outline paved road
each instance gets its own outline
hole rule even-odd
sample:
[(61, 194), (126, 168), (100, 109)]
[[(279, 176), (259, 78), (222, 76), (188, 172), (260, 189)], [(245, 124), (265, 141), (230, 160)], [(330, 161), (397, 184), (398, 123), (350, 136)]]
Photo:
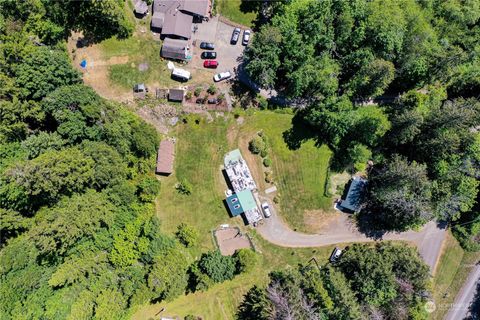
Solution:
[(444, 320), (458, 320), (463, 319), (467, 317), (470, 304), (473, 300), (475, 295), (477, 285), (480, 280), (480, 265), (476, 265), (471, 272), (469, 276), (463, 286), (458, 293), (454, 303), (447, 314)]
[[(267, 240), (280, 246), (289, 247), (316, 247), (349, 242), (367, 242), (375, 240), (358, 231), (356, 227), (347, 214), (339, 214), (336, 219), (323, 228), (324, 232), (317, 234), (307, 234), (295, 231), (289, 228), (287, 224), (283, 222), (276, 212), (272, 209), (272, 216), (264, 221), (257, 229), (260, 235)], [(419, 231), (410, 231), (399, 233), (387, 233), (381, 238), (384, 240), (401, 240), (413, 242), (418, 248), (420, 254), (424, 260), (430, 267), (432, 273), (433, 273), (440, 254), (442, 245), (446, 234), (445, 229), (439, 228), (435, 222), (429, 222)]]

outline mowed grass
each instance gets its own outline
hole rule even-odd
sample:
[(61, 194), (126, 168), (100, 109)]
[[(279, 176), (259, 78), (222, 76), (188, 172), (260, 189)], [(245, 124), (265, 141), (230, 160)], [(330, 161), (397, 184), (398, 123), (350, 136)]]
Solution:
[[(161, 178), (161, 193), (157, 200), (157, 210), (163, 231), (173, 233), (182, 221), (197, 228), (201, 234), (201, 249), (206, 250), (214, 248), (210, 231), (223, 223), (232, 223), (234, 219), (230, 219), (228, 213), (223, 205), (224, 193), (226, 186), (221, 173), (220, 166), (223, 161), (223, 156), (227, 150), (225, 137), (230, 121), (221, 118), (212, 123), (206, 123), (204, 118), (190, 116), (187, 123), (179, 126), (176, 133), (176, 145), (175, 172), (167, 178)], [(187, 181), (192, 187), (192, 195), (181, 195), (174, 186), (180, 181)], [(197, 125), (195, 120), (200, 121)]]
[(332, 153), (327, 146), (316, 147), (313, 141), (308, 141), (302, 144), (298, 150), (290, 150), (283, 137), (283, 133), (291, 127), (292, 115), (266, 111), (261, 111), (250, 117), (246, 123), (252, 138), (258, 130), (263, 130), (270, 142), (273, 174), (280, 201), (281, 215), (291, 227), (300, 231), (310, 231), (309, 226), (305, 224), (304, 215), (307, 210), (316, 211), (319, 215), (332, 210), (332, 198), (324, 196), (329, 167), (329, 161)]
[(439, 262), (433, 281), (433, 285), (434, 299), (437, 309), (431, 314), (430, 318), (440, 320), (444, 317), (453, 303), (458, 292), (463, 285), (473, 267), (480, 257), (480, 253), (475, 253), (465, 252), (450, 232), (448, 232), (444, 245), (444, 252)]
[[(130, 88), (137, 83), (144, 83), (150, 85), (158, 85), (167, 86), (176, 83), (170, 77), (170, 70), (167, 69), (166, 62), (160, 56), (161, 42), (156, 40), (148, 33), (143, 35), (136, 35), (129, 38), (121, 40), (114, 38), (109, 39), (101, 43), (101, 47), (104, 59), (114, 59), (118, 57), (128, 57), (128, 62), (124, 63), (118, 63), (113, 62), (109, 67), (109, 78), (113, 84), (125, 88)], [(139, 69), (141, 64), (146, 65), (146, 70)]]
[[(253, 26), (253, 22), (257, 16), (257, 12), (251, 12), (249, 8), (245, 8), (245, 3), (242, 6), (242, 0), (216, 0), (216, 8), (218, 13), (225, 17), (233, 22), (235, 22), (251, 28)], [(247, 1), (243, 1), (244, 2), (249, 2)]]
[[(253, 134), (262, 128), (270, 139), (272, 146), (271, 156), (274, 160), (276, 175), (281, 176), (283, 181), (282, 193), (293, 196), (298, 206), (309, 207), (323, 203), (309, 190), (306, 195), (299, 195), (294, 190), (298, 188), (302, 190), (314, 187), (319, 190), (318, 184), (324, 185), (324, 180), (319, 183), (316, 179), (324, 179), (325, 174), (317, 172), (326, 170), (321, 163), (328, 163), (328, 153), (321, 149), (315, 150), (313, 145), (308, 144), (296, 151), (289, 151), (282, 139), (282, 132), (290, 127), (291, 115), (262, 111), (244, 117), (244, 124), (238, 125), (231, 116), (221, 117), (210, 123), (197, 116), (189, 116), (186, 124), (180, 124), (172, 135), (177, 138), (176, 147), (175, 173), (168, 177), (161, 177), (161, 191), (156, 203), (162, 231), (173, 235), (179, 223), (184, 222), (196, 227), (201, 235), (199, 246), (189, 249), (191, 256), (198, 258), (201, 253), (214, 248), (211, 230), (224, 223), (238, 226), (245, 232), (250, 234), (259, 253), (259, 262), (252, 272), (240, 275), (229, 281), (215, 285), (205, 292), (198, 292), (180, 297), (172, 301), (142, 306), (131, 318), (135, 320), (154, 318), (161, 308), (167, 308), (162, 316), (176, 316), (183, 317), (188, 314), (200, 316), (204, 319), (235, 319), (235, 315), (245, 293), (254, 285), (267, 285), (269, 272), (275, 269), (294, 268), (300, 263), (307, 263), (314, 256), (321, 264), (326, 263), (334, 246), (318, 248), (284, 248), (272, 245), (256, 234), (255, 229), (244, 226), (241, 218), (230, 218), (223, 204), (226, 183), (220, 169), (226, 152), (238, 146), (240, 139), (228, 139), (227, 136), (238, 130), (237, 136)], [(176, 182), (186, 179), (192, 186), (192, 194), (188, 196), (180, 195), (175, 188)], [(298, 161), (305, 166), (294, 165), (293, 161)], [(308, 205), (300, 203), (308, 199)], [(279, 170), (286, 167), (287, 173)], [(288, 182), (295, 185), (287, 188)], [(315, 168), (306, 168), (309, 164)]]

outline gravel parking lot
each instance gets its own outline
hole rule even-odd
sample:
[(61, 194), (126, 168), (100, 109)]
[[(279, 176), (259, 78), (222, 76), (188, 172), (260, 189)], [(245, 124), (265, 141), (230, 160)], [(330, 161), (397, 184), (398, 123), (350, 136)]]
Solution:
[(200, 42), (205, 41), (213, 42), (215, 45), (215, 50), (217, 53), (217, 60), (219, 64), (218, 69), (208, 69), (212, 75), (220, 72), (229, 71), (234, 75), (234, 70), (241, 61), (242, 54), (245, 47), (241, 43), (243, 35), (243, 29), (241, 33), (239, 40), (236, 45), (231, 45), (230, 42), (234, 27), (219, 21), (217, 17), (213, 17), (210, 21), (199, 24), (197, 30), (192, 37), (195, 43), (192, 47), (193, 56), (192, 60), (189, 64), (189, 68), (204, 69), (203, 65), (203, 61), (200, 57), (200, 53), (204, 51), (199, 48)]

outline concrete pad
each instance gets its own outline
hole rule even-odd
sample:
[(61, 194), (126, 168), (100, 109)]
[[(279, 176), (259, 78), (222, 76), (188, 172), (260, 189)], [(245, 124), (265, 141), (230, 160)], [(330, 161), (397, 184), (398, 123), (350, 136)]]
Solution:
[(276, 186), (273, 186), (265, 190), (265, 193), (268, 194), (272, 193), (277, 191), (277, 190)]

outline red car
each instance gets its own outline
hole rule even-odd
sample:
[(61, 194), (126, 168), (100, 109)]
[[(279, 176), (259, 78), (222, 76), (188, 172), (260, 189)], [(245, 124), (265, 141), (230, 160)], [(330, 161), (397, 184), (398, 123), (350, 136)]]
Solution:
[(215, 60), (205, 60), (203, 64), (204, 67), (207, 68), (217, 68), (218, 64), (219, 63)]

